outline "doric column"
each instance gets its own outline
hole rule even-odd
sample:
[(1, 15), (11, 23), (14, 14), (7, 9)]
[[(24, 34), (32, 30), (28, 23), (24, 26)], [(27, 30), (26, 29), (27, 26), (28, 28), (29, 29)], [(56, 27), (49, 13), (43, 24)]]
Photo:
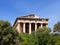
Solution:
[(29, 34), (31, 34), (31, 23), (29, 23)]
[(46, 24), (46, 27), (48, 27), (48, 24)]
[(41, 27), (43, 27), (43, 24), (41, 22)]
[(37, 29), (37, 23), (35, 23), (35, 32)]
[(25, 23), (23, 23), (23, 33), (25, 33)]
[(21, 32), (20, 29), (20, 24), (19, 22), (17, 27), (19, 34)]

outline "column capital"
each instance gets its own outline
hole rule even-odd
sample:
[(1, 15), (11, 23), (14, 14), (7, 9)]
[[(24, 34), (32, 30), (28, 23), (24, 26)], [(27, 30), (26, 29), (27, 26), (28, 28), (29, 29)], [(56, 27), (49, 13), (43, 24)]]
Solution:
[(31, 24), (31, 22), (28, 23)]
[(20, 22), (16, 22), (19, 24), (20, 24)]

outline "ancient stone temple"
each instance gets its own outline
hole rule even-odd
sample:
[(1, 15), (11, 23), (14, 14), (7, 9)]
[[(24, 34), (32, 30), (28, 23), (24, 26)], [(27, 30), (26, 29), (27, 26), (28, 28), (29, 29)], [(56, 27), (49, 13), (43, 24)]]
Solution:
[(13, 26), (15, 26), (13, 27), (17, 29), (19, 33), (27, 33), (31, 34), (32, 31), (36, 31), (39, 27), (44, 27), (42, 26), (48, 27), (48, 18), (40, 18), (34, 14), (30, 14), (26, 16), (17, 17), (15, 21)]

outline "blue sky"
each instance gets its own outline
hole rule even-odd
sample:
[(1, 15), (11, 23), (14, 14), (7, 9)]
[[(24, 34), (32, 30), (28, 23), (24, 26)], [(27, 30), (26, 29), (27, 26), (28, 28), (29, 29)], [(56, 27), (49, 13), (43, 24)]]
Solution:
[(13, 24), (16, 18), (16, 17), (21, 16), (28, 14), (33, 14), (31, 13), (38, 15), (36, 16), (40, 16), (42, 18), (49, 18), (49, 23), (48, 24), (50, 25), (47, 25), (51, 28), (53, 28), (53, 25), (59, 21), (60, 21), (60, 0), (0, 0), (0, 19), (4, 20), (8, 20), (11, 24)]

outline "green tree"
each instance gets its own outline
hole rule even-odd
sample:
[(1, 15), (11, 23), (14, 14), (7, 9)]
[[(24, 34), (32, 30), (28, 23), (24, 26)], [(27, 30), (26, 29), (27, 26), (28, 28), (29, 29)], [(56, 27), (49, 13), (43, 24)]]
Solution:
[(35, 40), (35, 44), (33, 45), (55, 45), (55, 41), (52, 35), (49, 34), (49, 33), (51, 29), (50, 28), (42, 27), (43, 28), (39, 28), (34, 34), (33, 32), (33, 36)]
[(57, 22), (54, 26), (54, 27), (53, 29), (55, 33), (57, 31), (60, 32), (60, 22)]
[(34, 30), (34, 33), (33, 31), (31, 35), (27, 34), (20, 34), (19, 39), (19, 41), (20, 45), (55, 45), (55, 41), (53, 37), (54, 36), (49, 34), (51, 30), (50, 28), (42, 27), (43, 28), (39, 28), (36, 32)]
[(18, 43), (18, 33), (16, 29), (12, 27), (10, 23), (8, 21), (4, 21), (0, 20), (0, 45), (16, 45), (14, 44)]
[(34, 45), (34, 37), (32, 35), (26, 34), (20, 34), (19, 41), (20, 39), (20, 45)]
[(56, 45), (60, 45), (60, 34), (53, 34), (54, 40), (55, 38), (55, 43)]
[(41, 27), (37, 29), (37, 33), (39, 31), (41, 33), (50, 33), (51, 31), (52, 30), (48, 27)]

